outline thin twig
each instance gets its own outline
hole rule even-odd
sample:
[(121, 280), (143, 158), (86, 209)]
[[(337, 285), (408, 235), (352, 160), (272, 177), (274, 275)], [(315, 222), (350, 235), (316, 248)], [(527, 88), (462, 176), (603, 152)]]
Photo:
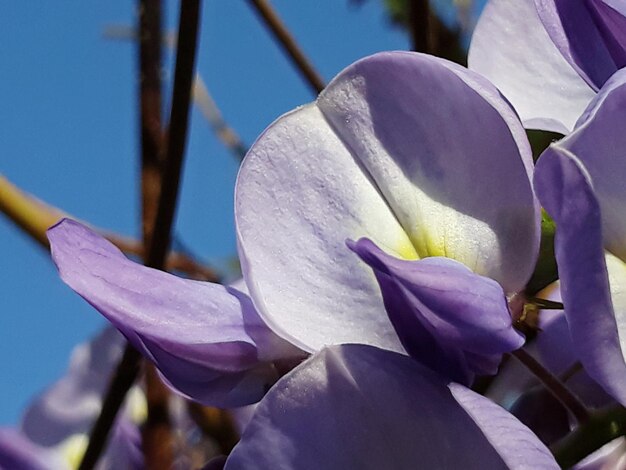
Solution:
[[(197, 105), (213, 131), (221, 142), (225, 145), (240, 162), (247, 152), (247, 147), (242, 139), (232, 127), (227, 123), (215, 101), (208, 89), (204, 80), (200, 74), (196, 73), (193, 85), (193, 101)], [(136, 30), (131, 27), (122, 25), (110, 25), (105, 28), (104, 35), (106, 38), (119, 40), (136, 40), (138, 36)], [(176, 40), (169, 35), (164, 35), (162, 43), (171, 48), (175, 47)]]
[(426, 53), (445, 58), (456, 62), (462, 65), (466, 65), (466, 52), (461, 43), (461, 36), (459, 27), (448, 28), (429, 6), (429, 0), (408, 0), (407, 25), (411, 36), (412, 48), (414, 51)]
[(429, 0), (409, 0), (409, 23), (412, 41), (412, 49), (417, 52), (429, 53), (433, 52), (432, 48), (430, 21)]
[[(192, 82), (194, 74), (200, 7), (200, 0), (181, 1), (173, 92), (166, 152), (162, 152), (162, 140), (156, 141), (156, 157), (164, 156), (163, 169), (159, 184), (159, 197), (150, 199), (143, 194), (144, 207), (149, 208), (142, 215), (144, 235), (148, 248), (144, 261), (147, 266), (162, 269), (171, 243), (171, 234), (177, 203), (180, 178), (186, 143)], [(173, 441), (168, 408), (169, 392), (162, 383), (153, 364), (146, 364), (145, 382), (148, 407), (148, 416), (142, 434), (146, 468), (167, 470), (173, 467)], [(142, 170), (151, 171), (154, 162), (142, 155)], [(161, 26), (153, 30), (154, 36), (153, 43), (161, 43)], [(160, 60), (156, 59), (150, 66), (160, 65)]]
[(161, 5), (160, 0), (139, 0), (139, 117), (141, 152), (141, 184), (142, 232), (144, 246), (149, 247), (156, 217), (157, 203), (159, 198), (164, 159), (162, 122), (161, 115), (161, 57), (162, 53), (161, 42)]
[[(170, 131), (160, 193), (146, 260), (147, 265), (157, 268), (163, 268), (171, 237), (171, 229), (176, 206), (180, 176), (185, 147), (190, 94), (195, 62), (200, 4), (200, 0), (185, 0), (181, 5), (175, 75), (170, 122)], [(139, 355), (128, 346), (124, 356), (131, 359), (120, 363), (104, 400), (103, 409), (92, 430), (88, 447), (80, 469), (91, 469), (96, 463), (103, 448), (124, 396), (135, 379), (138, 372)], [(155, 0), (142, 0), (140, 14), (146, 14), (152, 11), (145, 9), (148, 3)], [(117, 380), (129, 373), (133, 380)], [(159, 156), (159, 149), (157, 145), (152, 155)], [(160, 31), (154, 37), (158, 38), (156, 42), (160, 42)], [(142, 99), (142, 114), (145, 108)], [(120, 395), (122, 400), (116, 400)]]
[(562, 383), (566, 383), (568, 381), (578, 373), (584, 370), (581, 361), (577, 361), (573, 364), (561, 374), (559, 378)]
[(234, 420), (229, 411), (217, 408), (204, 406), (194, 402), (190, 401), (187, 404), (187, 411), (194, 422), (202, 432), (202, 433), (215, 441), (219, 447), (220, 452), (225, 455), (229, 455), (231, 451), (239, 439)]
[(109, 433), (115, 421), (117, 413), (123, 402), (127, 392), (133, 384), (138, 374), (141, 356), (133, 347), (127, 347), (124, 352), (122, 359), (118, 365), (114, 374), (111, 379), (110, 385), (105, 398), (99, 415), (89, 435), (89, 443), (79, 467), (79, 470), (93, 469), (99, 458), (107, 442)]
[(46, 236), (46, 230), (64, 217), (66, 217), (65, 213), (54, 207), (49, 205), (29, 194), (23, 191), (13, 184), (5, 177), (0, 174), (0, 212), (3, 213), (34, 240), (44, 247), (48, 247), (48, 240)]
[(200, 0), (185, 0), (181, 5), (174, 81), (166, 158), (159, 203), (155, 221), (155, 227), (149, 247), (146, 265), (154, 267), (162, 267), (170, 244), (171, 236), (171, 229), (174, 219), (184, 152), (186, 147), (191, 91), (194, 74), (200, 6)]
[[(140, 7), (139, 28), (139, 57), (140, 91), (139, 95), (141, 136), (141, 216), (142, 238), (146, 249), (142, 256), (145, 265), (154, 235), (159, 200), (161, 192), (165, 156), (163, 126), (161, 112), (162, 94), (161, 90), (162, 42), (162, 11), (161, 0), (139, 0)], [(168, 402), (168, 393), (161, 384), (153, 365), (144, 360), (144, 379), (147, 407), (147, 417), (142, 430), (142, 445), (145, 467), (157, 470), (169, 470), (173, 464), (173, 443), (170, 425)]]
[(289, 31), (271, 5), (268, 0), (249, 0), (249, 2), (255, 9), (266, 25), (283, 48), (315, 94), (320, 93), (325, 86), (324, 81), (312, 65)]
[(248, 151), (247, 147), (243, 142), (239, 135), (227, 123), (224, 119), (219, 109), (202, 78), (199, 74), (196, 74), (193, 87), (193, 97), (201, 112), (211, 127), (213, 131), (222, 142), (236, 157), (241, 162)]
[(532, 297), (527, 300), (541, 309), (548, 310), (563, 310), (564, 308), (563, 303), (535, 297)]
[(615, 405), (591, 414), (591, 418), (586, 424), (577, 428), (555, 443), (551, 444), (550, 449), (561, 468), (570, 468), (587, 456), (618, 437), (626, 435), (626, 409), (619, 405)]
[(145, 468), (153, 470), (169, 470), (173, 468), (174, 456), (174, 442), (169, 411), (169, 391), (162, 382), (154, 365), (144, 359), (144, 378), (147, 408), (147, 418), (142, 429), (142, 444)]
[[(22, 190), (9, 181), (6, 177), (0, 175), (0, 212), (4, 213), (9, 219), (43, 248), (48, 249), (49, 245), (46, 235), (47, 229), (63, 218), (70, 218), (88, 226), (115, 245), (125, 254), (140, 257), (144, 257), (144, 249), (141, 241), (98, 228), (67, 213), (45, 202)], [(166, 267), (167, 271), (176, 271), (184, 274), (189, 278), (214, 282), (219, 282), (220, 276), (216, 271), (196, 261), (190, 256), (182, 252), (170, 251), (167, 256)]]
[[(158, 199), (160, 186), (162, 153), (161, 98), (160, 66), (161, 62), (161, 9), (160, 0), (139, 0), (139, 91), (139, 115), (142, 168), (141, 177), (142, 237), (144, 246), (149, 246), (157, 206), (151, 202)], [(124, 357), (128, 356), (132, 360), (120, 362), (103, 400), (103, 408), (92, 428), (87, 449), (80, 466), (80, 470), (93, 469), (106, 445), (110, 431), (128, 389), (132, 386), (139, 372), (141, 357), (130, 344), (126, 344)], [(132, 380), (124, 382), (116, 380), (118, 376), (132, 370)], [(147, 450), (146, 439), (142, 437), (145, 459), (150, 460)], [(117, 400), (118, 395), (123, 398)]]
[(531, 372), (541, 381), (548, 391), (549, 391), (568, 409), (577, 420), (579, 424), (583, 424), (590, 419), (590, 415), (585, 405), (556, 377), (546, 369), (524, 349), (519, 349), (510, 353), (515, 357)]

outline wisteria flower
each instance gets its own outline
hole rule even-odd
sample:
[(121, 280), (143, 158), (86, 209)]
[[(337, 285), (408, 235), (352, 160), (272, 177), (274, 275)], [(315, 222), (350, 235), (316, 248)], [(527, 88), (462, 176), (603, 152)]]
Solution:
[[(110, 379), (114, 367), (121, 357), (124, 345), (123, 337), (114, 329), (109, 326), (92, 340), (74, 348), (67, 373), (44, 392), (28, 407), (18, 429), (0, 428), (0, 468), (20, 470), (50, 470), (78, 468), (88, 442), (88, 434), (101, 409), (102, 397)], [(139, 426), (145, 418), (146, 408), (144, 395), (136, 386), (129, 393), (123, 412), (117, 420), (105, 452), (97, 468), (102, 469), (143, 469), (143, 458)]]
[(538, 246), (539, 213), (529, 179), (533, 167), (528, 142), (517, 116), (493, 85), (475, 73), (444, 60), (414, 53), (381, 53), (355, 63), (337, 76), (313, 103), (286, 114), (270, 126), (253, 145), (238, 175), (235, 212), (240, 255), (245, 279), (258, 312), (276, 333), (304, 350), (313, 352), (328, 344), (363, 343), (412, 354), (436, 370), (444, 370), (464, 383), (472, 373), (494, 371), (494, 356), (521, 346), (521, 337), (512, 331), (505, 297), (522, 291), (535, 265)]
[[(130, 262), (114, 246), (79, 224), (66, 219), (48, 231), (53, 255), (63, 280), (101, 312), (159, 369), (167, 382), (184, 395), (205, 403), (230, 407), (261, 400), (240, 442), (226, 462), (226, 468), (412, 468), (417, 464), (433, 468), (558, 468), (549, 452), (528, 429), (500, 407), (464, 388), (476, 374), (495, 373), (502, 353), (519, 348), (525, 339), (513, 329), (508, 301), (523, 290), (534, 268), (539, 244), (539, 208), (531, 186), (532, 158), (524, 130), (512, 108), (493, 85), (477, 74), (449, 62), (419, 53), (381, 53), (352, 64), (334, 79), (315, 102), (278, 118), (256, 141), (244, 161), (237, 182), (235, 215), (245, 288), (226, 287), (183, 279)], [(314, 357), (294, 368), (310, 352)], [(220, 468), (222, 459), (208, 468)]]
[[(547, 445), (552, 445), (571, 431), (579, 424), (564, 405), (521, 362), (511, 358), (502, 366), (486, 391), (484, 395), (504, 407), (526, 425)], [(541, 309), (536, 312), (537, 318), (535, 337), (524, 346), (524, 350), (533, 357), (546, 369), (555, 376), (560, 378), (563, 384), (589, 409), (596, 409), (616, 404), (614, 400), (592, 379), (580, 365), (576, 349), (571, 339), (564, 311), (556, 309)], [(555, 302), (562, 302), (558, 280), (535, 294), (539, 298)]]
[(225, 462), (225, 469), (361, 469), (461, 468), (466, 469), (554, 469), (559, 468), (546, 447), (524, 426), (511, 415), (489, 400), (460, 385), (452, 383), (403, 355), (364, 345), (343, 345), (324, 349), (280, 380), (259, 404), (239, 443)]
[(77, 292), (84, 297), (123, 333), (131, 344), (157, 365), (164, 379), (180, 393), (202, 403), (228, 408), (257, 402), (279, 376), (275, 361), (303, 358), (302, 352), (277, 336), (263, 323), (245, 292), (236, 289), (206, 282), (186, 280), (154, 269), (147, 268), (129, 260), (112, 244), (87, 228), (70, 220), (64, 220), (48, 231), (53, 258), (59, 267), (61, 277)]
[(583, 114), (570, 135), (548, 148), (540, 158), (536, 169), (535, 182), (540, 200), (557, 224), (555, 247), (561, 282), (562, 297), (575, 351), (586, 370), (606, 391), (622, 404), (626, 404), (626, 295), (626, 184), (626, 160), (623, 153), (626, 148), (626, 71), (618, 71), (605, 85)]
[[(45, 446), (32, 441), (24, 432), (13, 428), (0, 427), (0, 468), (8, 470), (73, 470), (78, 468), (85, 451), (87, 443), (87, 436), (78, 434), (69, 436), (56, 446)], [(131, 470), (140, 470), (144, 468), (144, 460), (141, 448), (141, 439), (139, 428), (133, 423), (124, 418), (118, 421), (114, 428), (105, 453), (96, 468), (100, 470), (113, 470), (121, 468)]]
[(471, 42), (468, 59), (469, 67), (481, 73), (493, 82), (513, 104), (527, 127), (553, 131), (565, 134), (570, 132), (582, 112), (611, 75), (626, 65), (626, 0), (489, 0), (479, 20)]
[(513, 110), (492, 85), (477, 74), (442, 59), (414, 53), (381, 53), (353, 64), (336, 77), (315, 102), (278, 118), (258, 139), (246, 157), (238, 177), (235, 210), (240, 255), (249, 296), (237, 289), (185, 280), (132, 263), (107, 242), (75, 223), (66, 220), (48, 232), (53, 255), (63, 279), (115, 324), (136, 347), (157, 364), (167, 381), (190, 397), (213, 405), (234, 406), (257, 401), (276, 378), (281, 361), (297, 359), (331, 344), (362, 343), (411, 354), (424, 364), (465, 384), (477, 373), (494, 373), (502, 353), (520, 347), (524, 338), (513, 330), (506, 298), (522, 291), (533, 269), (538, 248), (539, 210), (531, 186), (532, 159), (524, 131)]
[(0, 468), (6, 469), (27, 470), (50, 470), (54, 468), (65, 470), (70, 468), (67, 462), (59, 452), (35, 444), (17, 430), (10, 428), (0, 428)]

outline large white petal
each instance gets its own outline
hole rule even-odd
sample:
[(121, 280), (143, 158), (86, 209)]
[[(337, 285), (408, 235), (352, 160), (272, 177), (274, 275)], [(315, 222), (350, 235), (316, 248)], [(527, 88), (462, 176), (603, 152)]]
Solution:
[(538, 212), (530, 182), (531, 153), (522, 126), (509, 106), (490, 83), (475, 73), (444, 60), (421, 54), (397, 52), (379, 54), (355, 63), (336, 77), (320, 95), (318, 105), (337, 133), (367, 169), (421, 256), (445, 256), (463, 263), (476, 273), (497, 280), (508, 293), (522, 289), (533, 271), (538, 245)]
[(415, 257), (415, 252), (408, 238), (381, 196), (354, 158), (335, 134), (315, 104), (308, 105), (282, 117), (267, 129), (254, 145), (245, 160), (238, 178), (236, 196), (236, 218), (240, 249), (246, 282), (256, 306), (266, 322), (279, 334), (305, 350), (316, 350), (328, 344), (363, 342), (398, 351), (402, 348), (385, 313), (380, 293), (372, 271), (344, 245), (347, 238), (370, 237), (387, 250), (400, 256)]
[(345, 245), (346, 239), (369, 238), (389, 254), (404, 258), (442, 255), (456, 259), (478, 273), (496, 279), (508, 293), (523, 288), (532, 271), (538, 247), (538, 209), (528, 175), (532, 163), (529, 147), (515, 114), (493, 86), (478, 75), (435, 57), (412, 53), (380, 53), (349, 66), (327, 88), (316, 102), (279, 118), (256, 142), (243, 163), (236, 190), (236, 222), (245, 278), (256, 306), (266, 322), (279, 334), (305, 350), (316, 350), (325, 345), (352, 342), (364, 343), (398, 351), (402, 350), (387, 318), (374, 276)]
[(490, 0), (485, 7), (474, 32), (470, 46), (468, 60), (469, 68), (482, 74), (494, 83), (511, 102), (519, 114), (526, 127), (553, 131), (567, 134), (572, 130), (577, 119), (595, 94), (593, 90), (563, 56), (554, 44), (541, 22), (533, 0)]

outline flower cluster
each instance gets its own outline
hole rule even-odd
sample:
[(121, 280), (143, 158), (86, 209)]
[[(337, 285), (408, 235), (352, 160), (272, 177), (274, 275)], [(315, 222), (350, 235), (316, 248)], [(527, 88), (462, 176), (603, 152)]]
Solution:
[[(513, 325), (532, 305), (525, 290), (539, 256), (542, 205), (557, 225), (555, 244), (564, 312), (558, 318), (561, 334), (549, 337), (547, 316), (532, 345), (539, 360), (556, 344), (568, 345), (564, 364), (582, 363), (580, 391), (604, 389), (603, 402), (626, 404), (626, 117), (626, 15), (625, 1), (489, 0), (470, 45), (469, 69), (432, 56), (406, 52), (379, 53), (352, 64), (333, 79), (316, 100), (279, 118), (257, 139), (242, 164), (236, 186), (235, 215), (243, 281), (230, 287), (187, 280), (135, 264), (104, 239), (68, 219), (48, 230), (53, 257), (63, 280), (114, 324), (135, 348), (156, 365), (166, 383), (186, 397), (211, 406), (230, 407), (259, 403), (240, 441), (223, 465), (227, 468), (559, 468), (546, 445), (571, 431), (567, 411), (563, 418), (524, 419), (532, 385), (505, 379), (506, 366), (491, 388), (518, 389), (517, 413), (537, 434), (493, 401), (471, 390), (477, 376), (497, 375), (503, 354), (520, 349), (527, 340)], [(568, 134), (548, 147), (535, 166), (525, 126)], [(589, 459), (617, 459), (614, 447)]]
[[(115, 365), (122, 357), (124, 338), (110, 326), (91, 341), (77, 346), (72, 353), (67, 373), (38, 397), (26, 409), (18, 429), (0, 428), (0, 468), (23, 470), (68, 470), (78, 468), (87, 444), (89, 431), (101, 408), (101, 399)], [(99, 464), (99, 468), (105, 469), (122, 468), (131, 470), (144, 468), (139, 426), (145, 419), (145, 399), (138, 387), (134, 387), (129, 394), (124, 411), (117, 420), (106, 452)]]

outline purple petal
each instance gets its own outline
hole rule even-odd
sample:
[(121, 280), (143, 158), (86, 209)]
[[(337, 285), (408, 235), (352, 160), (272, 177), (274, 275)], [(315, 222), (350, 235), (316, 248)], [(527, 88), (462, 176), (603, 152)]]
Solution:
[(595, 195), (600, 205), (604, 245), (611, 253), (626, 261), (626, 188), (624, 181), (626, 174), (626, 160), (623, 149), (626, 148), (626, 134), (623, 123), (626, 122), (626, 70), (620, 70), (606, 84), (577, 123), (575, 133), (558, 142), (558, 147), (565, 149), (573, 154), (583, 163), (591, 178)]
[(563, 404), (549, 391), (542, 385), (538, 385), (525, 391), (513, 404), (508, 411), (535, 433), (542, 442), (547, 445), (551, 445), (565, 436), (571, 431), (570, 418), (570, 414)]
[[(543, 442), (550, 445), (573, 429), (569, 411), (518, 361), (511, 357), (501, 368), (497, 376), (488, 389), (487, 396), (507, 409), (534, 432)], [(525, 350), (556, 376), (560, 376), (570, 370), (578, 362), (577, 351), (570, 337), (569, 328), (562, 310), (541, 310), (539, 314), (539, 330), (535, 338), (525, 346)], [(614, 403), (613, 399), (582, 369), (570, 375), (564, 384), (589, 407), (598, 408)], [(557, 302), (562, 302), (558, 281), (538, 293), (537, 297)]]
[[(114, 327), (107, 327), (90, 341), (76, 346), (72, 352), (67, 373), (34, 400), (25, 411), (21, 424), (21, 430), (32, 441), (40, 445), (49, 447), (57, 445), (71, 435), (88, 433), (101, 408), (101, 400), (108, 386), (111, 374), (122, 355), (125, 342), (123, 337)], [(125, 405), (128, 413), (134, 412), (130, 407), (137, 406), (136, 400)]]
[(0, 428), (0, 468), (9, 470), (48, 470), (69, 468), (60, 458), (51, 451), (38, 446), (33, 443), (26, 437), (14, 429), (6, 428)]
[(122, 418), (117, 421), (105, 452), (99, 464), (102, 468), (107, 469), (141, 470), (145, 468), (145, 462), (142, 447), (142, 442), (140, 430), (138, 426), (126, 419)]
[(208, 462), (205, 466), (203, 466), (201, 470), (223, 470), (227, 460), (226, 456), (221, 455), (216, 457), (215, 457)]
[(623, 33), (623, 29), (626, 25), (626, 20), (621, 13), (611, 7), (601, 0), (576, 1), (566, 0), (535, 0), (540, 18), (546, 30), (554, 43), (566, 59), (587, 81), (593, 87), (600, 89), (609, 77), (619, 69), (626, 66)]
[(489, 400), (458, 384), (451, 383), (449, 387), (454, 397), (474, 421), (484, 434), (486, 438), (503, 459), (508, 469), (554, 469), (559, 468), (550, 452), (527, 427), (522, 424), (511, 414)]
[(68, 372), (40, 396), (27, 408), (21, 423), (22, 432), (32, 441), (43, 446), (53, 446), (58, 444), (70, 435), (88, 433), (94, 420), (100, 412), (101, 399), (108, 385), (111, 373), (121, 357), (125, 338), (110, 326), (91, 341), (78, 346), (73, 350)]
[(413, 250), (409, 240), (375, 187), (363, 172), (340, 140), (332, 131), (316, 106), (305, 106), (281, 118), (266, 130), (252, 147), (243, 164), (238, 176), (235, 213), (239, 243), (239, 253), (246, 282), (259, 312), (274, 331), (308, 352), (328, 344), (347, 342), (366, 342), (399, 352), (402, 348), (384, 311), (378, 287), (370, 272), (345, 246), (344, 239), (364, 234), (391, 248)]
[[(357, 242), (348, 242), (348, 246), (360, 256), (374, 271), (380, 284), (388, 314), (405, 348), (414, 358), (428, 365), (444, 375), (456, 372), (449, 378), (466, 383), (472, 378), (470, 373), (495, 374), (502, 354), (517, 349), (523, 345), (524, 339), (513, 327), (505, 295), (501, 287), (496, 281), (473, 273), (465, 266), (451, 259), (436, 257), (417, 261), (401, 260), (387, 254), (368, 239), (362, 239)], [(427, 346), (423, 343), (429, 334), (439, 347), (432, 349), (432, 345)], [(446, 353), (440, 360), (442, 349)], [(460, 376), (456, 371), (466, 371)], [(455, 367), (449, 362), (458, 362)]]
[[(468, 390), (464, 393), (449, 389), (446, 381), (409, 358), (395, 353), (363, 345), (345, 345), (325, 349), (279, 381), (260, 403), (240, 442), (227, 460), (226, 469), (319, 469), (444, 468), (485, 469), (558, 468), (549, 453), (529, 431), (502, 410), (498, 412), (484, 403), (489, 401)], [(514, 436), (509, 445), (490, 436), (498, 431), (503, 436)], [(523, 464), (517, 457), (521, 453), (528, 458)], [(469, 397), (476, 401), (468, 406)], [(521, 447), (517, 447), (517, 439), (521, 439)]]
[(370, 344), (397, 351), (403, 350), (384, 311), (382, 299), (374, 277), (345, 246), (344, 240), (368, 237), (389, 252), (408, 259), (434, 254), (447, 255), (502, 283), (507, 292), (523, 288), (533, 268), (538, 246), (538, 211), (528, 176), (533, 164), (525, 135), (515, 113), (492, 85), (477, 75), (441, 59), (413, 53), (380, 53), (351, 65), (332, 81), (315, 104), (302, 107), (280, 118), (265, 131), (251, 149), (240, 171), (236, 193), (236, 222), (244, 275), (259, 313), (282, 336), (310, 352), (326, 345), (350, 342)]
[(626, 468), (626, 439), (622, 436), (608, 443), (588, 456), (572, 468), (572, 470), (616, 470)]
[(408, 52), (380, 53), (359, 61), (340, 73), (319, 96), (317, 104), (336, 132), (368, 171), (411, 240), (420, 258), (431, 256), (444, 256), (463, 263), (477, 273), (495, 279), (510, 293), (523, 289), (533, 269), (538, 246), (538, 208), (531, 187), (532, 161), (526, 136), (516, 114), (493, 85), (478, 74), (445, 60)]
[(611, 298), (609, 279), (603, 246), (600, 207), (587, 172), (578, 159), (567, 150), (553, 145), (541, 157), (537, 165), (535, 180), (535, 187), (544, 206), (557, 224), (555, 248), (561, 283), (561, 292), (572, 339), (576, 352), (588, 374), (604, 387), (606, 391), (623, 404), (626, 403), (626, 369)]
[[(558, 376), (564, 374), (578, 362), (577, 351), (572, 341), (566, 317), (563, 310), (543, 310), (539, 312), (540, 317), (539, 326), (540, 330), (534, 342), (534, 355), (549, 371)], [(589, 376), (584, 369), (576, 373), (567, 380), (566, 385), (573, 392), (589, 407), (600, 408), (614, 403), (613, 399), (593, 380)], [(537, 294), (538, 297), (558, 302), (562, 302), (558, 280), (551, 285), (553, 289), (547, 289)]]
[[(267, 388), (278, 376), (269, 361), (294, 348), (276, 337), (261, 321), (247, 296), (233, 289), (210, 283), (185, 280), (160, 271), (144, 267), (126, 259), (120, 251), (110, 243), (76, 222), (66, 219), (49, 230), (48, 235), (52, 249), (52, 255), (63, 280), (113, 323), (139, 351), (155, 363), (171, 384), (182, 393), (204, 403), (225, 406), (245, 405), (259, 399)], [(236, 387), (243, 382), (247, 390)], [(243, 392), (232, 396), (228, 395), (235, 391)]]
[(576, 120), (596, 93), (564, 57), (553, 43), (539, 17), (533, 0), (489, 0), (483, 10), (473, 34), (468, 56), (469, 67), (483, 75), (493, 82), (512, 103), (526, 127), (553, 131), (568, 134), (573, 128)]
[(589, 10), (599, 32), (617, 68), (620, 69), (626, 66), (626, 18), (624, 15), (626, 12), (626, 4), (621, 0), (591, 0), (587, 2)]

